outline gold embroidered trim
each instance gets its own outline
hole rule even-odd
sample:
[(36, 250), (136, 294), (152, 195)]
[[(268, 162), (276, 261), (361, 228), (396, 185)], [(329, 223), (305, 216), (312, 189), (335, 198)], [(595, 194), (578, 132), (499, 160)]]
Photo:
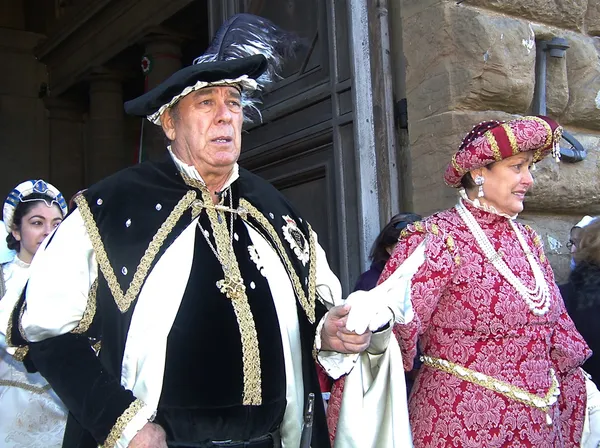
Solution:
[(22, 338), (27, 341), (25, 333), (21, 323), (21, 319), (23, 315), (26, 308), (26, 303), (24, 300), (19, 308), (19, 302), (18, 300), (10, 314), (8, 322), (5, 340), (7, 347), (14, 347), (12, 340), (13, 325), (13, 321), (15, 316), (18, 310), (18, 320), (17, 318), (19, 332)]
[(511, 127), (508, 123), (504, 123), (501, 125), (505, 132), (510, 143), (512, 154), (515, 155), (519, 153), (518, 143), (517, 142), (516, 137)]
[(451, 162), (453, 167), (458, 173), (461, 177), (468, 171), (459, 165), (456, 159), (456, 152), (452, 157)]
[(420, 358), (424, 364), (428, 366), (442, 371), (457, 377), (463, 380), (480, 386), (500, 394), (508, 398), (522, 403), (528, 406), (547, 412), (549, 408), (556, 402), (560, 393), (560, 387), (553, 368), (549, 372), (552, 384), (544, 397), (540, 397), (523, 389), (506, 382), (467, 368), (443, 359), (424, 355)]
[(502, 156), (497, 142), (492, 132), (488, 130), (484, 134), (484, 135), (487, 139), (489, 144), (490, 144), (491, 148), (494, 158), (497, 162), (502, 160)]
[(44, 394), (50, 390), (51, 388), (50, 384), (46, 384), (45, 386), (39, 387), (41, 386), (36, 386), (26, 383), (10, 380), (0, 379), (0, 386), (20, 388), (21, 389), (40, 395)]
[(78, 324), (72, 331), (72, 333), (81, 334), (86, 332), (89, 328), (95, 316), (96, 310), (96, 298), (98, 283), (98, 278), (96, 278), (90, 288), (88, 295), (88, 299), (87, 304), (82, 317)]
[(118, 418), (115, 424), (112, 428), (103, 444), (100, 446), (108, 448), (111, 447), (115, 447), (123, 432), (125, 428), (133, 418), (143, 407), (145, 405), (143, 401), (136, 399), (129, 406)]
[(535, 246), (538, 250), (539, 257), (541, 262), (545, 262), (546, 259), (545, 254), (543, 251), (543, 246), (542, 241), (540, 235), (536, 232), (528, 225), (524, 226), (528, 229), (533, 236), (533, 242)]
[(83, 195), (77, 196), (74, 200), (78, 206), (101, 270), (107, 282), (116, 304), (122, 313), (126, 312), (139, 293), (153, 261), (165, 240), (183, 214), (196, 198), (196, 191), (188, 191), (174, 208), (156, 233), (142, 257), (131, 282), (125, 294), (123, 292), (108, 258), (97, 227), (87, 201)]
[(29, 348), (28, 346), (23, 346), (16, 349), (14, 354), (12, 355), (14, 359), (20, 362), (23, 362), (28, 352)]
[(454, 254), (453, 258), (456, 265), (460, 265), (460, 255), (456, 252), (456, 248), (454, 240), (452, 236), (448, 235), (446, 239), (446, 245), (451, 255)]
[(307, 226), (310, 233), (309, 241), (310, 247), (310, 260), (308, 285), (309, 296), (307, 297), (302, 286), (299, 278), (289, 258), (277, 233), (271, 224), (264, 215), (245, 199), (241, 199), (240, 204), (243, 208), (247, 209), (249, 214), (257, 221), (268, 234), (271, 239), (276, 246), (277, 251), (283, 261), (294, 289), (297, 297), (311, 324), (315, 323), (315, 307), (316, 285), (316, 250), (314, 236), (310, 225)]
[[(244, 385), (243, 400), (243, 405), (262, 405), (262, 390), (260, 354), (255, 322), (247, 297), (237, 259), (230, 240), (226, 217), (222, 213), (220, 221), (216, 209), (211, 207), (205, 208), (213, 230), (217, 254), (225, 275), (222, 285), (226, 285), (233, 282), (232, 288), (221, 289), (231, 301), (239, 327), (242, 345), (243, 369), (244, 376), (243, 381)], [(208, 204), (212, 202), (210, 193), (204, 185), (200, 184), (203, 201)], [(240, 288), (235, 287), (238, 282), (242, 284)]]
[(97, 356), (99, 352), (100, 352), (102, 343), (102, 341), (98, 341), (91, 346)]

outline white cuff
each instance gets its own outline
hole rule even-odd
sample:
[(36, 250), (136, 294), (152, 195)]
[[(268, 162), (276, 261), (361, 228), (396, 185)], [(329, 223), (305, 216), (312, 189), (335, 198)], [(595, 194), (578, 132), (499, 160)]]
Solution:
[(125, 427), (121, 435), (116, 444), (116, 448), (127, 448), (131, 441), (146, 424), (153, 421), (156, 414), (156, 410), (146, 405), (140, 409)]
[(321, 331), (324, 325), (328, 312), (321, 320), (317, 326), (315, 340), (315, 347), (317, 351), (317, 359), (320, 364), (328, 375), (335, 380), (350, 372), (358, 360), (359, 355), (358, 353), (350, 354), (345, 354), (333, 351), (321, 350), (322, 343), (321, 336)]

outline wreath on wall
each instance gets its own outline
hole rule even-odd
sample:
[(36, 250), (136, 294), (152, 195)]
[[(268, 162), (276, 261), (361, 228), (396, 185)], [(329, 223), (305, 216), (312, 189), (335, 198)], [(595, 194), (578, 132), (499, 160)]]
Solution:
[(148, 55), (144, 55), (141, 60), (141, 68), (144, 75), (148, 75), (152, 70), (153, 66), (153, 62), (152, 57)]

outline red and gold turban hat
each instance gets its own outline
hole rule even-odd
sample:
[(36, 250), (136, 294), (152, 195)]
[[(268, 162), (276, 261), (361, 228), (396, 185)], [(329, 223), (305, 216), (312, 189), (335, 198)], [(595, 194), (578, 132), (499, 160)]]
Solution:
[(533, 163), (540, 161), (552, 151), (554, 157), (559, 157), (559, 144), (562, 134), (562, 127), (550, 118), (543, 116), (526, 116), (506, 122), (494, 121), (483, 122), (477, 125), (469, 132), (452, 158), (445, 172), (444, 179), (449, 186), (460, 187), (462, 177), (469, 171), (480, 168), (522, 152), (533, 151)]

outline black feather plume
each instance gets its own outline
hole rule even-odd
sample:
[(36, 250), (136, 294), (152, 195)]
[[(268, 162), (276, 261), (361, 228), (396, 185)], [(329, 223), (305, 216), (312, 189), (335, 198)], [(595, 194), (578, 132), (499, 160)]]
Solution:
[(275, 80), (280, 79), (281, 70), (285, 61), (295, 58), (298, 51), (306, 46), (306, 42), (295, 33), (283, 29), (277, 26), (269, 20), (252, 14), (242, 13), (233, 16), (221, 25), (209, 47), (203, 55), (194, 60), (194, 64), (212, 61), (222, 61), (241, 58), (257, 54), (263, 54), (267, 59), (269, 64), (267, 69), (263, 75), (257, 79), (260, 88), (262, 89)]

